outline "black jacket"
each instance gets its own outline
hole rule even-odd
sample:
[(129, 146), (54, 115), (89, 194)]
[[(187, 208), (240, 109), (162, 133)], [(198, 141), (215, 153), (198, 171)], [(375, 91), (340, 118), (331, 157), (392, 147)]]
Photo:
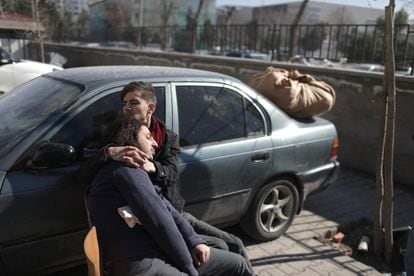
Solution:
[(179, 142), (178, 135), (171, 131), (167, 130), (166, 133), (166, 137), (162, 146), (161, 146), (154, 159), (154, 163), (156, 167), (156, 175), (149, 175), (153, 181), (154, 185), (158, 185), (161, 189), (163, 194), (171, 203), (178, 211), (182, 212), (185, 202), (179, 193), (177, 185), (179, 176), (178, 169), (178, 156), (180, 152)]
[[(150, 175), (153, 184), (159, 186), (163, 194), (179, 212), (182, 212), (185, 202), (179, 193), (177, 186), (179, 174), (178, 173), (178, 157), (180, 151), (178, 135), (166, 128), (166, 136), (163, 143), (159, 148), (154, 159), (154, 163), (156, 167), (156, 173)], [(82, 163), (80, 171), (80, 180), (87, 185), (89, 185), (93, 178), (103, 165), (109, 161), (105, 154), (106, 147), (95, 151), (93, 156), (87, 159)], [(166, 127), (160, 122), (161, 126)]]

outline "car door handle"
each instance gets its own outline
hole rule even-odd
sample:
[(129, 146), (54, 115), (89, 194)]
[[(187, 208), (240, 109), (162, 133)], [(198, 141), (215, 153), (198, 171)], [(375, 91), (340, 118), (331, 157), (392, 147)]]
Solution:
[(259, 152), (261, 153), (257, 153), (251, 156), (251, 161), (255, 163), (260, 162), (262, 162), (268, 160), (270, 156), (268, 152)]

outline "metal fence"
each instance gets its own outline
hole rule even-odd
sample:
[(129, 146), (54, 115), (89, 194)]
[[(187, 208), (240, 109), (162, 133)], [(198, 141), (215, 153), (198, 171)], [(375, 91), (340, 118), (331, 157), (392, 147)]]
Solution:
[[(286, 61), (297, 55), (310, 59), (336, 61), (346, 60), (352, 63), (361, 63), (384, 64), (385, 50), (385, 26), (381, 25), (261, 25), (254, 24), (246, 25), (210, 25), (206, 24), (193, 27), (189, 26), (172, 26), (131, 28), (106, 30), (104, 40), (108, 41), (115, 40), (121, 40), (130, 42), (141, 47), (155, 47), (168, 50), (187, 52), (195, 52), (222, 55), (229, 51), (250, 52), (257, 52), (268, 54), (272, 60)], [(395, 59), (397, 68), (404, 70), (410, 70), (414, 64), (414, 29), (409, 25), (395, 25)]]

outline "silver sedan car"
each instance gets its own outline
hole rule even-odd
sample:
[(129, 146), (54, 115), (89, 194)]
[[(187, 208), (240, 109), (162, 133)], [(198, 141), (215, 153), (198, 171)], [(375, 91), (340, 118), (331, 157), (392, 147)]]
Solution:
[(288, 228), (309, 194), (325, 188), (335, 180), (339, 165), (337, 161), (338, 141), (335, 126), (328, 121), (317, 117), (298, 120), (290, 117), (258, 93), (237, 79), (221, 74), (184, 68), (119, 66), (77, 68), (54, 72), (35, 79), (6, 94), (0, 102), (0, 273), (22, 275), (27, 271), (44, 273), (82, 262), (84, 257), (82, 244), (88, 225), (84, 204), (85, 184), (78, 181), (79, 167), (86, 155), (85, 148), (102, 147), (104, 129), (112, 123), (121, 110), (120, 90), (130, 81), (143, 81), (152, 83), (156, 90), (158, 103), (156, 115), (170, 129), (179, 134), (181, 148), (179, 189), (186, 201), (186, 211), (207, 222), (220, 226), (239, 224), (246, 233), (259, 240), (270, 240), (282, 235)]

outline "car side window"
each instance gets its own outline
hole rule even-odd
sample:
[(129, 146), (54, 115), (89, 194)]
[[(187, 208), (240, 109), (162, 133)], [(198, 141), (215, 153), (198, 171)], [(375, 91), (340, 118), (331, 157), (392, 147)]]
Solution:
[(263, 136), (265, 133), (265, 127), (264, 123), (263, 118), (257, 108), (250, 102), (246, 100), (245, 102), (246, 110), (246, 131), (247, 137)]
[(242, 95), (230, 89), (221, 87), (201, 86), (176, 86), (179, 122), (180, 140), (180, 146), (188, 146), (221, 141), (255, 136), (259, 134), (264, 134), (264, 123), (255, 107), (250, 105)]
[[(120, 99), (120, 92), (117, 92), (104, 97), (92, 103), (78, 114), (69, 122), (64, 126), (52, 137), (51, 141), (61, 143), (72, 145), (76, 150), (78, 159), (82, 159), (84, 155), (84, 148), (100, 148), (112, 142), (114, 137), (116, 134), (116, 122), (122, 112), (122, 103)], [(160, 121), (165, 122), (165, 87), (156, 87), (157, 101), (158, 103), (155, 115)]]

